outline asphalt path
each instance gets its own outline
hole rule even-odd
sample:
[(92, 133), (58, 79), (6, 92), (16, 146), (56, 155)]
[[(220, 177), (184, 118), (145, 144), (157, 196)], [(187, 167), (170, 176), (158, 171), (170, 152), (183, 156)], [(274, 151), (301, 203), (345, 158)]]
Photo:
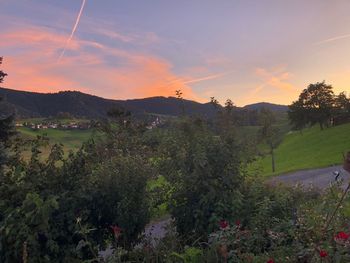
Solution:
[(298, 184), (300, 184), (305, 187), (309, 187), (312, 186), (317, 188), (324, 189), (328, 187), (337, 180), (342, 182), (342, 187), (346, 187), (350, 180), (350, 174), (343, 169), (341, 165), (337, 166), (333, 166), (325, 168), (303, 170), (285, 174), (271, 178), (269, 181), (275, 184), (281, 183), (292, 186)]

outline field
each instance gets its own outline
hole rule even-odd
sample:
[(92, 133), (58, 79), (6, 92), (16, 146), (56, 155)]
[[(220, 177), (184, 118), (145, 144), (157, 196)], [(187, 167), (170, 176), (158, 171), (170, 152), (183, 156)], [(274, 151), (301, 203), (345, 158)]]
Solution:
[[(62, 130), (54, 129), (36, 130), (36, 131), (29, 128), (23, 127), (16, 128), (20, 133), (22, 135), (29, 138), (34, 138), (39, 135), (43, 135), (47, 136), (50, 140), (50, 145), (57, 143), (62, 143), (64, 147), (64, 151), (66, 155), (70, 150), (75, 151), (79, 149), (83, 142), (87, 141), (93, 134), (93, 130)], [(47, 148), (41, 149), (44, 157), (49, 153), (49, 147), (45, 147)]]
[(303, 130), (303, 133), (297, 132), (289, 132), (285, 137), (275, 152), (276, 166), (276, 172), (272, 174), (271, 163), (271, 156), (269, 155), (265, 156), (254, 164), (255, 168), (262, 169), (263, 174), (266, 176), (276, 175), (297, 170), (324, 167), (342, 163), (343, 159), (342, 154), (350, 150), (350, 124), (346, 124), (322, 130), (317, 126), (316, 126)]

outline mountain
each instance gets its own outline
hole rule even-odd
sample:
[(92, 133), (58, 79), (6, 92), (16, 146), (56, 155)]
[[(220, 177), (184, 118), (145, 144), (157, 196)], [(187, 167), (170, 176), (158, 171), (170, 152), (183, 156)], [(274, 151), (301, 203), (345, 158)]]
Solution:
[(0, 88), (0, 96), (4, 97), (8, 108), (11, 106), (16, 108), (17, 114), (21, 117), (44, 117), (55, 116), (61, 112), (67, 112), (74, 116), (78, 117), (97, 118), (106, 116), (106, 112), (111, 108), (122, 107), (136, 114), (143, 114), (150, 113), (177, 116), (181, 114), (184, 108), (186, 113), (191, 115), (214, 116), (215, 110), (213, 106), (209, 103), (204, 104), (188, 100), (182, 100), (172, 97), (154, 97), (141, 99), (123, 100), (117, 100), (107, 99), (91, 95), (76, 91), (64, 91), (56, 93), (41, 93), (22, 91)]
[[(46, 117), (55, 116), (61, 112), (69, 113), (76, 117), (96, 118), (105, 117), (108, 110), (112, 108), (118, 108), (122, 107), (130, 111), (136, 115), (143, 115), (148, 113), (175, 116), (181, 115), (184, 108), (186, 114), (207, 117), (215, 116), (216, 111), (210, 103), (200, 103), (189, 100), (183, 100), (173, 97), (153, 97), (141, 99), (119, 100), (107, 99), (92, 95), (76, 91), (63, 91), (56, 93), (42, 93), (22, 91), (0, 88), (0, 96), (4, 97), (5, 101), (0, 108), (0, 113), (11, 108), (15, 108), (19, 117), (25, 118), (32, 117)], [(287, 106), (263, 102), (245, 106), (242, 108), (237, 108), (237, 110), (244, 110), (253, 111), (258, 110), (264, 107), (268, 108), (276, 112), (286, 112), (288, 108)]]
[(287, 105), (283, 105), (275, 104), (264, 102), (259, 102), (261, 103), (256, 103), (247, 105), (243, 107), (243, 108), (251, 110), (259, 110), (263, 108), (267, 108), (268, 109), (275, 112), (286, 112), (288, 111), (288, 107)]

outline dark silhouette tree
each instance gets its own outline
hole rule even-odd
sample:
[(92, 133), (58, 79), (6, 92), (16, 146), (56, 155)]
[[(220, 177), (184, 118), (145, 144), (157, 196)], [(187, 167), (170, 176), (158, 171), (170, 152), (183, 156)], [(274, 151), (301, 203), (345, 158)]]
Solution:
[[(2, 83), (4, 79), (4, 78), (8, 75), (1, 70), (0, 71), (0, 83)], [(0, 65), (1, 65), (3, 61), (3, 57), (0, 57)]]
[(183, 97), (183, 94), (181, 90), (177, 90), (175, 91), (176, 97), (177, 99), (181, 100), (181, 110), (183, 117), (185, 114), (185, 105)]
[(289, 106), (288, 115), (289, 119), (293, 129), (302, 131), (302, 130), (308, 123), (308, 114), (307, 110), (303, 105), (303, 103), (299, 100), (294, 102)]
[[(6, 153), (6, 149), (9, 145), (8, 146), (8, 142), (11, 136), (15, 134), (14, 123), (14, 116), (13, 114), (9, 115), (4, 115), (0, 113), (0, 166), (4, 164), (5, 163), (7, 154)], [(7, 74), (0, 70), (0, 83), (2, 83)], [(4, 58), (0, 57), (0, 67)], [(0, 103), (1, 103), (3, 99), (1, 96), (0, 99)]]
[(310, 84), (307, 88), (303, 90), (299, 97), (297, 101), (293, 102), (289, 109), (289, 115), (292, 123), (297, 124), (296, 126), (303, 127), (305, 123), (309, 123), (313, 125), (317, 123), (320, 125), (321, 130), (323, 130), (324, 126), (328, 126), (331, 119), (335, 101), (334, 97), (334, 93), (331, 85), (327, 85), (324, 81), (322, 82), (318, 82), (314, 84)]
[[(11, 115), (6, 115), (0, 114), (0, 142), (4, 144), (6, 144), (8, 140), (14, 133), (14, 129), (13, 124), (14, 118), (13, 114)], [(2, 83), (7, 74), (0, 70), (0, 83)], [(4, 58), (0, 57), (0, 67)], [(4, 98), (0, 97), (0, 103), (4, 100), (2, 99)]]

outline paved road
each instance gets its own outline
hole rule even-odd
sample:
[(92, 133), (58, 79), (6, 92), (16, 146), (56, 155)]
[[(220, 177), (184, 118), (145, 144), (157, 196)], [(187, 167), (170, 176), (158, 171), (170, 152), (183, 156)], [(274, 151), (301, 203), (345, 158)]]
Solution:
[(303, 170), (282, 175), (272, 178), (269, 182), (276, 183), (284, 183), (288, 185), (294, 185), (298, 183), (302, 184), (303, 186), (307, 187), (312, 185), (318, 188), (327, 188), (331, 183), (335, 181), (336, 176), (335, 172), (340, 172), (338, 179), (343, 179), (343, 187), (345, 187), (350, 180), (350, 174), (344, 170), (340, 164), (339, 166), (335, 166), (324, 168), (317, 169)]

